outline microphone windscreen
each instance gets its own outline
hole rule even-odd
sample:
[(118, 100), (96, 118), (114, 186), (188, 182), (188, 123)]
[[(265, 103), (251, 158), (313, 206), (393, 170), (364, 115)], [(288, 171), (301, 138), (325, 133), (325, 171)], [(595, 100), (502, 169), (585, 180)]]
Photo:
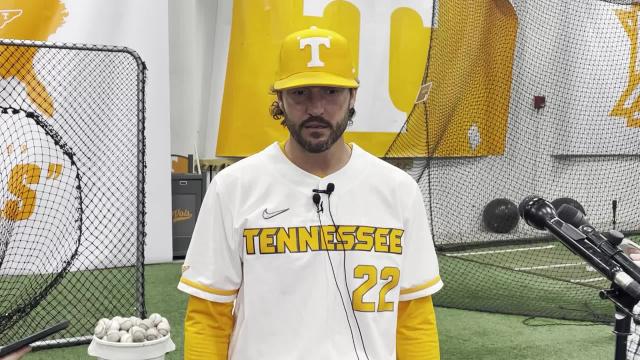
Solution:
[(535, 201), (535, 200), (539, 199), (539, 196), (534, 195), (530, 195), (523, 199), (520, 203), (518, 207), (518, 212), (521, 218), (525, 219), (525, 213), (527, 213), (528, 212)]
[(557, 211), (557, 216), (563, 221), (570, 224), (575, 227), (578, 228), (584, 225), (589, 224), (585, 216), (581, 211), (574, 207), (568, 204), (562, 204)]
[(529, 196), (521, 201), (518, 208), (519, 214), (524, 221), (529, 225), (539, 230), (544, 230), (547, 222), (556, 217), (555, 209), (549, 202), (542, 198), (537, 196)]
[(318, 205), (320, 203), (320, 199), (321, 199), (319, 194), (318, 193), (314, 193), (312, 197), (312, 199), (315, 205)]
[(334, 183), (328, 183), (327, 186), (326, 190), (328, 194), (330, 194), (334, 191), (335, 187)]

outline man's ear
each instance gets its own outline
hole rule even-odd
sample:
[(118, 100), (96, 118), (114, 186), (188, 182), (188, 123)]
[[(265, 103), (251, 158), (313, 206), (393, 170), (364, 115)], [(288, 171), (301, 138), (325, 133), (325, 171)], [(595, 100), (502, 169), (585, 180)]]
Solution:
[(278, 107), (279, 105), (280, 109), (284, 111), (283, 100), (282, 95), (282, 91), (277, 91), (279, 92), (276, 92)]
[(352, 88), (354, 89), (348, 89), (350, 90), (350, 94), (349, 109), (355, 108), (354, 107), (356, 99), (357, 92), (357, 88)]

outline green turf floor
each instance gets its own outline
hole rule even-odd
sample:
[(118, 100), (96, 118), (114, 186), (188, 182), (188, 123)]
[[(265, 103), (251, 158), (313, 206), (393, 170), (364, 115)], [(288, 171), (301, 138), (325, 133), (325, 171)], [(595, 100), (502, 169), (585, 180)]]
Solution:
[[(598, 294), (601, 289), (606, 289), (611, 284), (598, 273), (592, 271), (575, 255), (557, 241), (534, 245), (500, 246), (461, 252), (440, 253), (438, 257), (440, 270), (445, 286), (434, 298), (436, 305), (454, 308), (511, 314), (524, 314), (575, 320), (609, 322), (613, 311), (612, 302), (601, 300)], [(581, 264), (576, 266), (556, 267), (556, 264)], [(593, 278), (595, 282), (581, 283), (577, 281)], [(540, 248), (544, 250), (530, 251), (516, 251), (526, 249)]]
[[(530, 360), (547, 359), (577, 360), (592, 359), (613, 359), (614, 341), (610, 326), (602, 325), (588, 326), (584, 323), (574, 322), (575, 325), (556, 325), (567, 321), (541, 319), (532, 320), (533, 324), (553, 324), (546, 326), (532, 326), (522, 323), (527, 317), (484, 313), (444, 308), (436, 308), (440, 338), (442, 359), (446, 360), (485, 359), (497, 360), (506, 359)], [(150, 312), (158, 312), (168, 318), (172, 326), (172, 338), (176, 345), (176, 351), (166, 355), (166, 359), (182, 359), (182, 320), (184, 316), (186, 296), (179, 292), (175, 287), (179, 278), (180, 264), (171, 264), (151, 265), (146, 267), (146, 289), (147, 307)], [(26, 355), (25, 360), (63, 360), (88, 359), (87, 345), (67, 348), (36, 351)]]

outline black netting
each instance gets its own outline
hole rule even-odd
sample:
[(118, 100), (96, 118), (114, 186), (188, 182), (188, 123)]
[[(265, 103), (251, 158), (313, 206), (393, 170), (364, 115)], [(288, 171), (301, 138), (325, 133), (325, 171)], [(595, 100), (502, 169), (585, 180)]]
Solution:
[(0, 41), (0, 160), (0, 347), (63, 319), (70, 320), (70, 327), (39, 345), (54, 346), (88, 342), (97, 319), (119, 315), (145, 316), (143, 275), (145, 214), (144, 64), (134, 52), (126, 48), (8, 41)]
[(599, 321), (613, 321), (613, 308), (610, 302), (598, 299), (598, 290), (610, 286), (606, 280), (546, 232), (534, 230), (517, 217), (517, 204), (528, 195), (538, 194), (558, 206), (565, 203), (583, 207), (592, 224), (602, 232), (613, 228), (634, 235), (640, 228), (640, 186), (636, 178), (640, 172), (640, 103), (638, 95), (638, 24), (640, 8), (628, 1), (571, 0), (509, 1), (487, 1), (440, 1), (436, 4), (429, 56), (424, 82), (432, 87), (426, 102), (418, 103), (387, 153), (386, 158), (411, 158), (408, 171), (418, 181), (425, 195), (445, 288), (435, 296), (436, 305), (485, 311)]

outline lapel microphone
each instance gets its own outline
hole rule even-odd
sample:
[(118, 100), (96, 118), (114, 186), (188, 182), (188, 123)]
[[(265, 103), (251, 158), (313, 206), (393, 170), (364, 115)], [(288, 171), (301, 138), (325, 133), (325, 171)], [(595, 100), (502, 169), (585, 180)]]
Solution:
[(316, 207), (318, 213), (323, 212), (323, 207), (321, 201), (320, 195), (318, 193), (314, 193), (312, 197), (312, 199)]
[(326, 189), (322, 190), (323, 189), (312, 189), (313, 194), (312, 199), (316, 207), (318, 213), (323, 212), (323, 208), (320, 194), (325, 194), (329, 197), (335, 189), (335, 185), (332, 183), (328, 183)]
[(327, 194), (327, 196), (330, 196), (335, 189), (335, 185), (332, 183), (328, 183), (326, 189), (322, 190), (323, 189), (312, 189), (313, 194), (312, 199), (316, 207), (318, 213), (323, 212), (323, 207), (321, 202), (321, 198), (320, 194)]
[(329, 197), (335, 189), (335, 185), (332, 183), (328, 183), (326, 188), (325, 190), (319, 189), (313, 189), (312, 192), (317, 194), (319, 193), (323, 193), (328, 195)]

